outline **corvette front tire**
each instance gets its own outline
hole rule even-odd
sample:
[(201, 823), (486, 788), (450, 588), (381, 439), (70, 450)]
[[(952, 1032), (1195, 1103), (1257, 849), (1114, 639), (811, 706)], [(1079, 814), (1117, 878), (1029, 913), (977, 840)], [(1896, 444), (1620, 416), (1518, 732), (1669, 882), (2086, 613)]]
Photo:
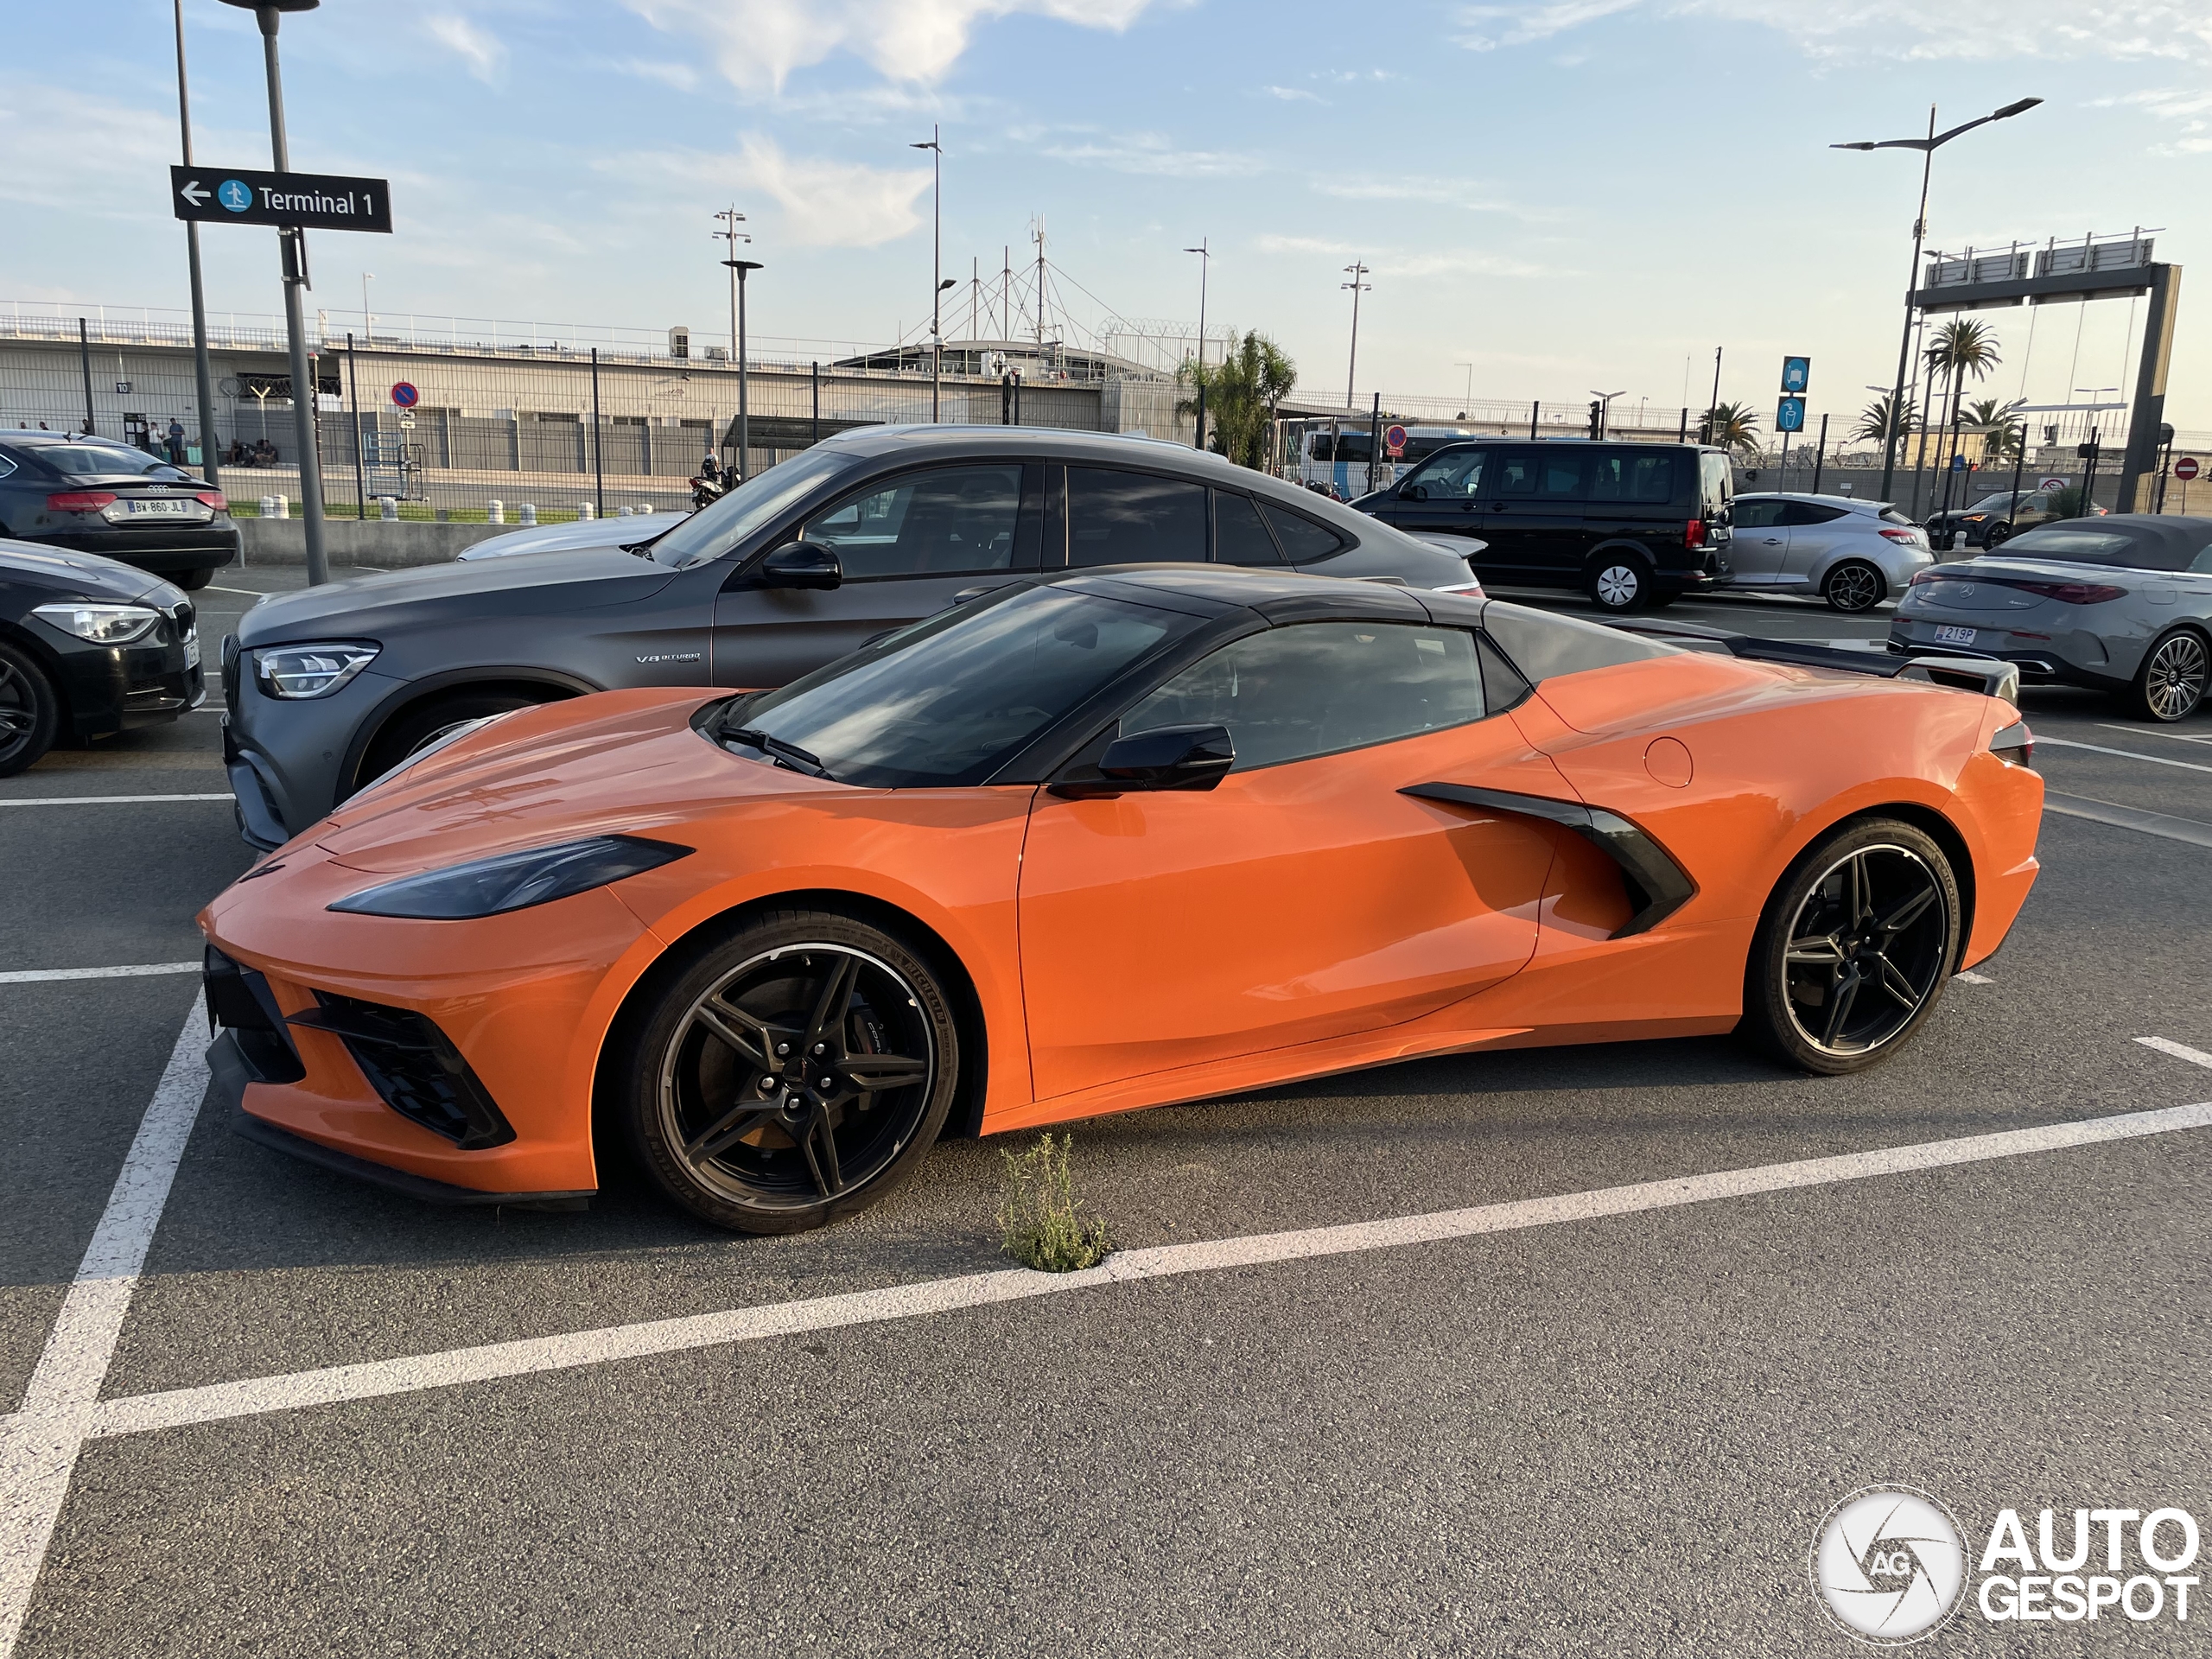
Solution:
[(1778, 884), (1764, 912), (1747, 961), (1742, 1034), (1757, 1047), (1809, 1073), (1842, 1075), (1866, 1070), (1900, 1050), (1931, 1014), (1959, 960), (1962, 915), (1957, 877), (1944, 850), (1927, 833), (1898, 820), (1867, 819), (1841, 826), (1801, 855)]
[(675, 1203), (715, 1225), (754, 1234), (788, 1234), (823, 1226), (872, 1205), (910, 1179), (946, 1120), (960, 1074), (959, 1027), (939, 974), (922, 954), (878, 926), (831, 910), (766, 913), (699, 950), (661, 988), (619, 1057), (622, 1111), (635, 1152), (656, 1183)]

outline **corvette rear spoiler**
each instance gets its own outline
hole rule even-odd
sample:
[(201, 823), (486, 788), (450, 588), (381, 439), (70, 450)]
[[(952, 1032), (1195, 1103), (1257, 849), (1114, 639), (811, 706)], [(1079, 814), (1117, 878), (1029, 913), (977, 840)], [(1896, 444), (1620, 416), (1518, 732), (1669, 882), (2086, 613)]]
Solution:
[(1807, 667), (1830, 669), (1885, 678), (1918, 680), (1999, 698), (2018, 705), (2020, 673), (2015, 664), (1987, 657), (1951, 654), (1891, 656), (1796, 640), (1764, 639), (1688, 623), (1640, 620), (1611, 622), (1613, 627), (1694, 651)]

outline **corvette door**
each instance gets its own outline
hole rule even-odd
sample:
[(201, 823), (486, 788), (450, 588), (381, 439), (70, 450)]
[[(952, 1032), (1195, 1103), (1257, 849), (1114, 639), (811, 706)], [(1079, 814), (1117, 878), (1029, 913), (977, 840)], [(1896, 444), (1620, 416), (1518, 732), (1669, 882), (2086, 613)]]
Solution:
[(1556, 791), (1559, 776), (1506, 719), (1485, 720), (1474, 636), (1455, 630), (1386, 623), (1314, 622), (1281, 627), (1227, 645), (1139, 703), (1121, 719), (1121, 734), (1192, 723), (1226, 726), (1238, 752), (1235, 768), (1210, 791), (1129, 792), (1110, 799), (1068, 799), (1039, 791), (1025, 849), (1020, 921), (1034, 1087), (1040, 1100), (1146, 1073), (1377, 1029), (1430, 1014), (1512, 976), (1531, 957), (1552, 844), (1541, 829), (1515, 818), (1444, 811), (1399, 791), (1442, 775), (1527, 790), (1537, 773)]

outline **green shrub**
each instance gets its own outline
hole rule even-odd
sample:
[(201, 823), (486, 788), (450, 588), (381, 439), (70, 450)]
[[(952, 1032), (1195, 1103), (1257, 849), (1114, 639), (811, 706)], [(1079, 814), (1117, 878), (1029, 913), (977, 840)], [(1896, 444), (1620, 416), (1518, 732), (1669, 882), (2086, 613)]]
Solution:
[(1059, 1273), (1084, 1270), (1100, 1263), (1115, 1248), (1105, 1221), (1084, 1213), (1084, 1206), (1074, 1192), (1071, 1166), (1072, 1135), (1058, 1141), (1047, 1132), (1036, 1146), (1023, 1153), (1004, 1152), (1004, 1181), (998, 1216), (1004, 1252), (1034, 1270)]

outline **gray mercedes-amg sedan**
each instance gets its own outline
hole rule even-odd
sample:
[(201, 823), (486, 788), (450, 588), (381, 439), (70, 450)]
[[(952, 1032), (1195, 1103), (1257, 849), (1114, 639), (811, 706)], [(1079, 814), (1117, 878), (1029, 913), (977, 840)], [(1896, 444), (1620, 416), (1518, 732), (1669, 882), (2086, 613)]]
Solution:
[(956, 599), (1034, 571), (1106, 565), (1217, 563), (1380, 580), (1426, 588), (1480, 591), (1464, 559), (1315, 495), (1186, 448), (1155, 440), (1020, 428), (929, 426), (861, 428), (817, 445), (672, 525), (645, 523), (633, 543), (434, 566), (327, 585), (260, 601), (224, 645), (224, 756), (246, 841), (264, 849), (282, 844), (397, 762), (463, 725), (550, 700), (609, 689), (695, 684), (741, 689), (775, 688)]
[(2180, 720), (2199, 708), (2212, 675), (2212, 519), (2133, 514), (2069, 519), (2029, 530), (2006, 541), (2001, 551), (1932, 567), (1916, 574), (1897, 606), (1888, 640), (1891, 652), (1942, 651), (2001, 658), (2018, 664), (2024, 683), (2060, 683), (2113, 690), (2139, 719), (2164, 722)]

